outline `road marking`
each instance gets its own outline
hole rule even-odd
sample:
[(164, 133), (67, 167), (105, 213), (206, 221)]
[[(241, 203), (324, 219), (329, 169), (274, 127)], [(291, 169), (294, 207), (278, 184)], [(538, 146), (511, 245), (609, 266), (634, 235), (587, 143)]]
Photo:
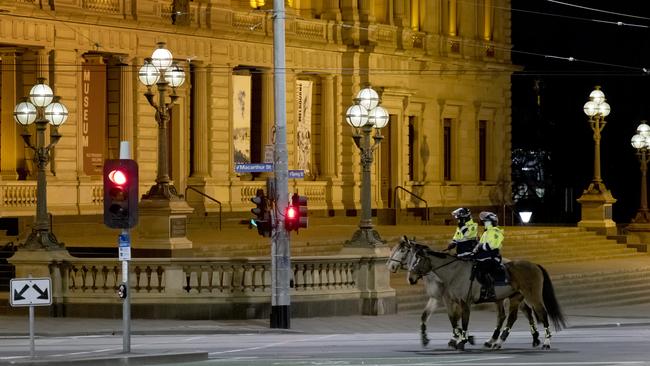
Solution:
[(48, 357), (62, 357), (74, 355), (80, 355), (97, 353), (113, 351), (120, 350), (123, 348), (121, 347), (117, 348), (110, 348), (102, 349), (91, 351), (74, 352), (68, 353), (58, 354), (48, 355)]
[(330, 335), (322, 336), (320, 337), (299, 339), (297, 340), (289, 340), (281, 342), (271, 343), (259, 346), (246, 348), (228, 350), (224, 351), (217, 351), (208, 353), (209, 356), (229, 353), (249, 351), (253, 350), (257, 350), (291, 343), (300, 342), (320, 340), (338, 336), (337, 334), (332, 334)]

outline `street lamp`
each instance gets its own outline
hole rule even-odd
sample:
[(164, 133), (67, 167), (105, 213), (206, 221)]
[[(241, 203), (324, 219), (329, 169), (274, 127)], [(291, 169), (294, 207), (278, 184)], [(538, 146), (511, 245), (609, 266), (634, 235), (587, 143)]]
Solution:
[[(380, 100), (378, 94), (370, 86), (359, 91), (354, 104), (347, 109), (346, 120), (349, 125), (354, 128), (353, 138), (356, 146), (360, 151), (360, 157), (362, 168), (361, 202), (362, 212), (359, 228), (354, 234), (351, 240), (345, 244), (352, 246), (369, 247), (375, 247), (385, 244), (379, 234), (373, 227), (371, 215), (371, 168), (373, 161), (373, 154), (383, 138), (379, 130), (389, 123), (389, 115), (385, 108), (379, 106)], [(370, 137), (373, 128), (375, 128), (374, 143), (371, 144)]]
[(601, 91), (599, 86), (596, 86), (589, 96), (590, 100), (586, 102), (583, 108), (585, 114), (589, 117), (589, 121), (591, 128), (593, 131), (593, 138), (595, 143), (594, 156), (594, 177), (587, 190), (588, 193), (603, 193), (607, 191), (601, 177), (600, 162), (600, 148), (601, 132), (605, 125), (606, 124), (605, 117), (609, 115), (611, 110), (609, 105), (606, 101), (604, 93)]
[[(143, 199), (159, 199), (176, 200), (180, 198), (174, 186), (170, 184), (169, 167), (169, 148), (168, 135), (171, 111), (175, 102), (179, 98), (176, 94), (176, 88), (181, 86), (185, 80), (185, 74), (183, 69), (173, 61), (173, 57), (170, 51), (166, 49), (164, 42), (158, 42), (158, 47), (153, 53), (151, 57), (146, 59), (139, 71), (139, 81), (147, 87), (147, 91), (144, 95), (149, 103), (156, 111), (155, 118), (158, 125), (158, 158), (156, 182), (143, 197)], [(154, 94), (151, 87), (156, 83), (158, 94), (158, 102), (154, 101)], [(169, 96), (170, 102), (166, 104), (166, 96), (168, 92), (168, 86), (172, 86)]]
[(640, 207), (633, 221), (635, 223), (650, 223), (650, 216), (648, 211), (647, 198), (647, 165), (650, 152), (650, 127), (645, 122), (647, 121), (643, 121), (638, 127), (635, 135), (631, 138), (631, 145), (637, 149), (637, 155), (640, 161), (641, 177), (641, 190)]
[[(14, 118), (16, 122), (24, 127), (21, 135), (26, 145), (34, 151), (34, 161), (38, 167), (37, 178), (37, 197), (36, 218), (31, 233), (22, 245), (23, 248), (30, 250), (58, 250), (63, 249), (63, 244), (59, 242), (49, 228), (47, 209), (47, 201), (45, 169), (49, 162), (51, 150), (57, 143), (61, 137), (57, 128), (67, 121), (68, 113), (67, 108), (59, 101), (59, 96), (54, 96), (51, 88), (46, 84), (44, 78), (38, 78), (37, 83), (30, 89), (29, 98), (22, 98), (14, 109)], [(36, 144), (32, 145), (31, 134), (27, 127), (32, 123), (36, 123)], [(50, 132), (50, 143), (45, 146), (45, 132), (48, 123), (52, 125)]]

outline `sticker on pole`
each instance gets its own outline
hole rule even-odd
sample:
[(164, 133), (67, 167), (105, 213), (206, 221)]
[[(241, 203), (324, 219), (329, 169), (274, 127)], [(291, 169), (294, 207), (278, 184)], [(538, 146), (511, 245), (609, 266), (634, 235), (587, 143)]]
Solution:
[(44, 306), (52, 304), (51, 289), (51, 278), (15, 278), (10, 280), (10, 303), (12, 307), (29, 306)]

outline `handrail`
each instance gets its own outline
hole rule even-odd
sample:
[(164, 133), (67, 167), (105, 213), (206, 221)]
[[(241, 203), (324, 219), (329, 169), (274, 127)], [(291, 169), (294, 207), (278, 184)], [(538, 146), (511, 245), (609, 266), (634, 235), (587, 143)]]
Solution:
[(413, 197), (425, 203), (425, 220), (428, 224), (430, 220), (429, 215), (429, 209), (428, 202), (421, 197), (401, 186), (397, 186), (394, 188), (393, 195), (394, 202), (393, 206), (397, 209), (397, 190), (399, 189), (409, 194)]
[(219, 205), (219, 231), (223, 230), (222, 229), (222, 203), (218, 200), (198, 190), (192, 186), (187, 186), (185, 189), (184, 196), (187, 197), (187, 193), (188, 189), (193, 191), (215, 202)]

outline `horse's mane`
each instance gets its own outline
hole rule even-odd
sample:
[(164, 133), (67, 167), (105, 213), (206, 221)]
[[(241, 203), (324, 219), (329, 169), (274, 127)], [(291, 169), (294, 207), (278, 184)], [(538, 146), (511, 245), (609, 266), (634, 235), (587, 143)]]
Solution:
[(437, 251), (424, 244), (423, 244), (416, 242), (414, 238), (413, 239), (409, 239), (405, 236), (403, 236), (402, 242), (406, 241), (407, 242), (415, 248), (415, 250), (423, 252), (428, 255), (431, 255), (440, 258), (454, 257), (454, 256), (448, 253)]

